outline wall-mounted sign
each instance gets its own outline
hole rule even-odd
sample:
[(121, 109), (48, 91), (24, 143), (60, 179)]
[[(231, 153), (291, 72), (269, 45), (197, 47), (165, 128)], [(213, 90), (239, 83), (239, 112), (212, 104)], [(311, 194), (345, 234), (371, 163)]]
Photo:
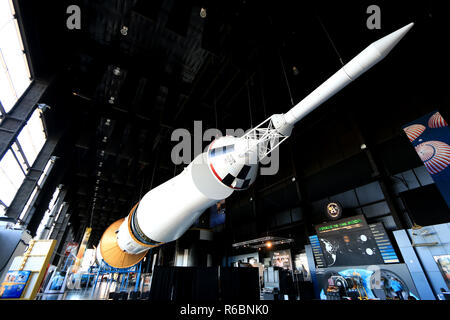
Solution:
[(345, 230), (343, 231), (348, 231), (352, 229), (363, 228), (369, 227), (363, 215), (356, 216), (331, 223), (324, 223), (316, 226), (316, 231), (319, 236), (322, 234), (332, 232), (340, 231)]
[(328, 203), (325, 208), (325, 213), (327, 217), (328, 218), (332, 220), (336, 220), (341, 218), (343, 209), (340, 203), (334, 201), (329, 203)]
[(31, 240), (27, 250), (24, 255), (15, 257), (12, 262), (7, 275), (0, 289), (0, 294), (2, 299), (34, 300), (41, 286), (52, 255), (56, 244), (56, 240)]
[(436, 186), (440, 191), (450, 209), (450, 128), (445, 120), (440, 113), (436, 110), (410, 123), (403, 127), (404, 131), (424, 165), (426, 169), (434, 181)]
[(23, 292), (27, 284), (31, 271), (9, 271), (6, 276), (5, 281), (1, 284), (0, 289), (0, 299), (10, 299), (12, 298), (17, 299), (21, 298)]

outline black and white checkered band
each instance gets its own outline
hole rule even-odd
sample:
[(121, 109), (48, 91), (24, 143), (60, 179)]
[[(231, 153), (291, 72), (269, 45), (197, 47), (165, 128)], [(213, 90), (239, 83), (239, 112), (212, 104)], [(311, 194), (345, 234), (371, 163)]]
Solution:
[(229, 187), (236, 189), (244, 189), (248, 187), (251, 181), (251, 177), (249, 177), (251, 166), (246, 165), (245, 164), (236, 177), (229, 173), (222, 179), (222, 183)]

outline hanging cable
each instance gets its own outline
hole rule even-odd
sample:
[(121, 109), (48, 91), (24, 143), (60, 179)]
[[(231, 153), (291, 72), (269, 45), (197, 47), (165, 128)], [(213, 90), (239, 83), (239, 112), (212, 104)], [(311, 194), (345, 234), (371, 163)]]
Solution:
[(152, 176), (150, 184), (150, 190), (151, 190), (153, 186), (154, 178), (156, 170), (157, 165), (159, 160), (159, 152), (156, 152), (155, 164), (154, 165), (153, 169)]
[(285, 69), (284, 63), (279, 49), (278, 48), (278, 52), (280, 60), (282, 67), (283, 72), (285, 79), (289, 94), (291, 102), (291, 105), (294, 106), (294, 103), (291, 91), (290, 86)]
[(319, 16), (316, 16), (320, 24), (326, 35), (332, 46), (340, 61), (342, 66), (344, 66), (345, 65), (337, 49), (327, 31)]
[[(276, 46), (278, 55), (279, 57), (282, 68), (288, 91), (292, 107), (293, 105), (294, 107), (294, 103), (290, 86), (288, 78), (286, 72), (283, 59), (281, 54), (280, 49), (278, 46)], [(273, 26), (273, 23), (271, 18), (269, 14), (268, 18), (271, 25)]]
[(93, 214), (94, 213), (95, 203), (93, 203), (92, 206), (91, 214), (90, 218), (90, 222), (89, 227), (92, 228)]
[[(145, 175), (143, 175), (140, 191), (139, 196), (139, 198), (136, 205), (136, 209), (134, 210), (137, 210), (139, 206), (140, 202), (140, 201), (142, 198), (143, 188), (145, 180)], [(132, 202), (129, 210), (131, 212), (132, 209), (134, 204)]]

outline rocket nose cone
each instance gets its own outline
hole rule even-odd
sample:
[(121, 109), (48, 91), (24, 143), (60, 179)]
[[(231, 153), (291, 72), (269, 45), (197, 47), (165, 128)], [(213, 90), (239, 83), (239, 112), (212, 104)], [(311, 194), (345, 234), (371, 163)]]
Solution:
[(406, 34), (414, 25), (414, 23), (411, 23), (395, 31), (380, 39), (372, 44), (379, 52), (383, 57), (387, 55), (397, 44)]

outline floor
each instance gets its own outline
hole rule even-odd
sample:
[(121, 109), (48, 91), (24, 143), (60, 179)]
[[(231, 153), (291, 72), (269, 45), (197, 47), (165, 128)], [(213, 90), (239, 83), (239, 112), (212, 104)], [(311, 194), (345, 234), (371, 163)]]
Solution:
[[(86, 288), (67, 290), (63, 293), (49, 293), (41, 294), (38, 299), (43, 300), (107, 300), (108, 298), (109, 292), (113, 292), (115, 290), (117, 283), (114, 281), (102, 281), (101, 283), (97, 283), (95, 290), (92, 286)], [(132, 291), (134, 288), (129, 287), (127, 291)]]

